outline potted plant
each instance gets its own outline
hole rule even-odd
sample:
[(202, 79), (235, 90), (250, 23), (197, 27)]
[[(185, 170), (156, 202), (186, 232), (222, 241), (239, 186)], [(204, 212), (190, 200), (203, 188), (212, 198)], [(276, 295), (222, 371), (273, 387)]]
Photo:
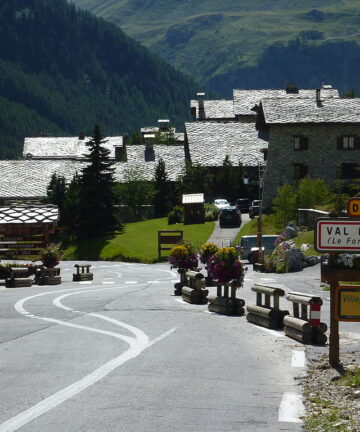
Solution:
[(226, 284), (232, 280), (238, 280), (242, 283), (244, 278), (245, 270), (243, 264), (239, 261), (238, 253), (234, 247), (225, 247), (219, 249), (210, 259), (207, 264), (209, 273), (212, 279), (216, 280), (220, 284)]
[(191, 243), (185, 242), (180, 245), (176, 246), (170, 250), (168, 260), (171, 265), (171, 268), (177, 268), (177, 270), (180, 275), (180, 282), (174, 285), (175, 289), (174, 294), (177, 295), (181, 295), (181, 291), (182, 287), (186, 285), (186, 275), (185, 275), (188, 270), (192, 270), (196, 269), (198, 265), (198, 261), (195, 248)]
[(50, 244), (47, 248), (42, 251), (41, 258), (43, 266), (48, 268), (52, 268), (59, 264), (61, 257), (62, 254), (60, 249), (57, 245), (53, 244)]
[(208, 277), (207, 275), (206, 282), (207, 286), (209, 286), (213, 285), (213, 280), (209, 273), (208, 265), (207, 265), (209, 260), (219, 251), (219, 247), (214, 243), (204, 243), (201, 247), (199, 256), (201, 264), (205, 264), (205, 269), (207, 269)]

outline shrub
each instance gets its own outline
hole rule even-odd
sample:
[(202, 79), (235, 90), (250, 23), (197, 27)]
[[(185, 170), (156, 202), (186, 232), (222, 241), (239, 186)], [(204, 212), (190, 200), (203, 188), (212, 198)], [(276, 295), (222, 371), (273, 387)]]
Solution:
[(218, 218), (220, 211), (220, 209), (214, 205), (205, 203), (204, 207), (205, 213), (205, 221), (216, 221)]
[(183, 222), (183, 208), (180, 206), (176, 206), (169, 212), (168, 217), (168, 223), (169, 225)]

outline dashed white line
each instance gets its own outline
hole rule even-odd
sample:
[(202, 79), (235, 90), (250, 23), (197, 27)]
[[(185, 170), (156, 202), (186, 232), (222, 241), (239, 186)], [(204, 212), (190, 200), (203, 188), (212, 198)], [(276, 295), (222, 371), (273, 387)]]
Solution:
[(127, 285), (131, 284), (135, 284), (139, 283), (136, 281), (125, 281), (125, 284), (129, 284)]
[(302, 368), (306, 366), (306, 360), (305, 351), (303, 350), (292, 350), (292, 359), (291, 366), (294, 367), (302, 367)]
[(158, 280), (150, 280), (146, 282), (149, 283), (156, 284), (161, 282)]
[(274, 330), (259, 326), (254, 326), (257, 328), (273, 335), (273, 336), (280, 337), (285, 337), (285, 335), (282, 331), (278, 330)]
[(115, 284), (115, 282), (113, 281), (105, 281), (101, 282), (105, 285), (108, 284)]
[(89, 285), (92, 284), (92, 281), (80, 281), (79, 284), (85, 285)]
[(279, 414), (278, 421), (281, 422), (302, 423), (301, 417), (305, 415), (305, 409), (302, 401), (302, 397), (300, 394), (287, 392), (283, 394), (281, 403), (279, 409)]

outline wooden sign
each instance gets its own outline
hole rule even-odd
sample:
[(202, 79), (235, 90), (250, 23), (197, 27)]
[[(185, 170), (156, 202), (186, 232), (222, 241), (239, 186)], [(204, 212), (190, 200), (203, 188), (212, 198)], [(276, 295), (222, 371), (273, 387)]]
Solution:
[(338, 287), (337, 286), (335, 299), (336, 303), (336, 311), (335, 318), (339, 321), (343, 321), (360, 322), (360, 285), (342, 285)]
[(352, 198), (348, 200), (347, 205), (347, 213), (349, 217), (360, 217), (360, 198)]
[(337, 252), (360, 253), (360, 220), (356, 220), (347, 218), (330, 219), (324, 218), (319, 218), (316, 223), (315, 236), (314, 242), (315, 248), (318, 252)]

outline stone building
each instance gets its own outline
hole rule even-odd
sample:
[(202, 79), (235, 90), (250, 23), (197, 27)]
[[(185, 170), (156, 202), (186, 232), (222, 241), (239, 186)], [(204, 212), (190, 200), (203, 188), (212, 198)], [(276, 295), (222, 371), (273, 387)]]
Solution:
[(312, 98), (297, 99), (291, 98), (263, 98), (258, 107), (258, 115), (256, 125), (259, 130), (268, 132), (269, 141), (267, 157), (267, 165), (264, 176), (263, 201), (263, 208), (269, 208), (279, 186), (285, 183), (294, 184), (303, 177), (322, 178), (331, 186), (337, 178), (350, 179), (359, 175), (355, 169), (360, 163), (360, 99), (324, 98), (321, 90), (312, 91)]

